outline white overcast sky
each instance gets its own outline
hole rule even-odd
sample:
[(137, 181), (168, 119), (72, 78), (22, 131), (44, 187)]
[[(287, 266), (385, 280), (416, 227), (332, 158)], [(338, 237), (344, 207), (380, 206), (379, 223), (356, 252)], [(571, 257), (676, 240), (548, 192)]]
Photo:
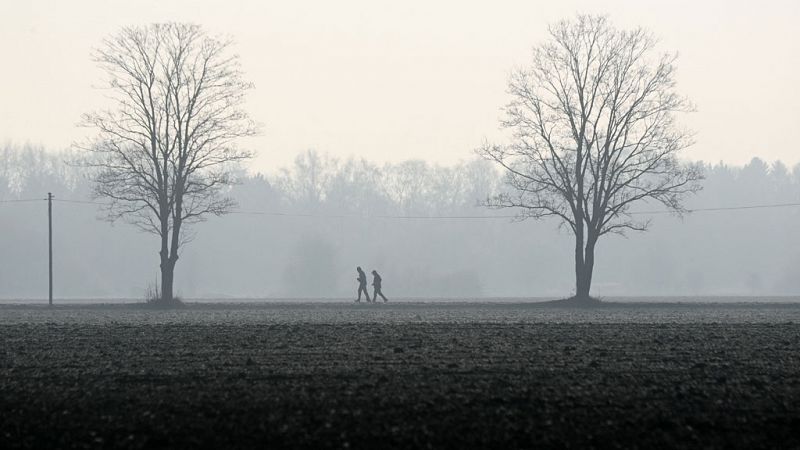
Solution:
[(655, 1), (632, 0), (462, 1), (354, 1), (228, 1), (111, 0), (71, 1), (0, 0), (0, 142), (33, 143), (60, 150), (88, 132), (75, 126), (81, 114), (102, 105), (104, 98), (91, 86), (99, 84), (103, 76), (89, 59), (91, 48), (123, 25), (183, 20), (200, 24), (211, 32), (232, 35), (247, 76), (257, 87), (247, 99), (252, 117), (265, 125), (262, 135), (242, 143), (260, 154), (251, 169), (268, 172), (291, 162), (297, 153), (311, 147), (341, 157), (356, 156), (382, 162), (418, 158), (446, 164), (473, 157), (472, 150), (484, 141), (502, 140), (498, 125), (501, 107), (507, 102), (506, 83), (509, 70), (526, 62), (531, 47), (545, 39), (547, 24), (581, 13), (605, 13), (620, 27), (644, 26), (661, 38), (662, 50), (679, 52), (678, 88), (695, 103), (699, 111), (684, 118), (684, 123), (696, 132), (696, 145), (684, 153), (687, 158), (742, 164), (754, 156), (795, 164), (800, 162), (800, 145), (797, 138), (800, 121), (800, 0), (689, 0)]

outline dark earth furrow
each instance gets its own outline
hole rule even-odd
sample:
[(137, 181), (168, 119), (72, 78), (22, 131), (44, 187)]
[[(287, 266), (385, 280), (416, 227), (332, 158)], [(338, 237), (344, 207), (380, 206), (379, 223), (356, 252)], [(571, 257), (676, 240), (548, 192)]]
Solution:
[(458, 320), (452, 322), (272, 323), (229, 324), (210, 321), (138, 325), (107, 322), (0, 324), (0, 448), (245, 448), (273, 446), (316, 448), (502, 447), (643, 448), (682, 447), (733, 448), (800, 448), (795, 430), (800, 428), (800, 324), (789, 322), (723, 323), (483, 323)]

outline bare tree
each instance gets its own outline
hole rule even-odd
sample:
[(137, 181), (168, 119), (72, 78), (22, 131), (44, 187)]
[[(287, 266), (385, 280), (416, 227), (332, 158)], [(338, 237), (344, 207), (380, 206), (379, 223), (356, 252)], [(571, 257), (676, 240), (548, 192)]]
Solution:
[(339, 161), (326, 154), (321, 154), (316, 150), (311, 149), (296, 155), (292, 169), (283, 168), (275, 184), (287, 194), (292, 201), (306, 208), (318, 208), (325, 200), (329, 192), (331, 184), (335, 175), (339, 170)]
[(581, 16), (549, 26), (549, 40), (534, 49), (530, 66), (512, 72), (509, 84), (510, 102), (506, 107), (502, 126), (512, 132), (508, 145), (485, 145), (477, 152), (505, 169), (507, 192), (488, 199), (489, 207), (519, 209), (519, 219), (557, 217), (575, 236), (576, 299), (589, 302), (596, 243), (605, 234), (647, 230), (649, 220), (636, 220), (631, 213), (631, 206), (640, 201), (654, 201), (679, 214), (684, 211), (681, 202), (685, 195), (698, 191), (702, 174), (699, 166), (680, 163), (676, 154), (691, 143), (690, 135), (675, 124), (675, 113), (692, 110), (689, 102), (675, 92), (675, 55), (655, 54), (656, 39), (643, 29), (617, 30), (605, 17)]
[(161, 301), (173, 301), (173, 275), (181, 246), (187, 242), (187, 225), (201, 221), (209, 215), (221, 215), (230, 211), (235, 202), (224, 196), (226, 186), (232, 183), (238, 163), (250, 157), (250, 153), (236, 148), (236, 138), (253, 135), (257, 128), (242, 108), (245, 93), (253, 86), (243, 81), (238, 56), (229, 54), (231, 42), (207, 35), (198, 25), (171, 23), (125, 28), (103, 41), (102, 46), (93, 53), (93, 58), (108, 76), (106, 89), (114, 107), (84, 115), (83, 124), (98, 131), (98, 137), (83, 148), (89, 152), (82, 162), (91, 168), (95, 195), (110, 200), (107, 211), (109, 220), (123, 219), (160, 237)]

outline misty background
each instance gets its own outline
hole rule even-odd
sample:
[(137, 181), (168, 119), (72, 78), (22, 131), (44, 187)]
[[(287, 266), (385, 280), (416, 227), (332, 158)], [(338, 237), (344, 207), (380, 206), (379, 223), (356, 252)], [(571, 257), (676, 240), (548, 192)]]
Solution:
[[(41, 299), (47, 297), (47, 192), (54, 193), (55, 298), (142, 298), (158, 277), (158, 239), (122, 222), (112, 225), (102, 220), (102, 205), (92, 204), (83, 170), (63, 163), (76, 155), (58, 150), (86, 138), (90, 130), (76, 125), (84, 112), (107, 107), (106, 93), (96, 87), (102, 73), (89, 55), (102, 39), (125, 25), (172, 21), (201, 23), (211, 34), (232, 37), (246, 77), (256, 85), (245, 104), (252, 117), (266, 126), (263, 133), (242, 140), (242, 147), (258, 151), (229, 193), (239, 204), (239, 212), (192, 227), (196, 239), (183, 248), (176, 270), (176, 293), (184, 297), (353, 297), (356, 291), (355, 265), (381, 272), (387, 297), (567, 297), (574, 289), (573, 238), (553, 220), (516, 222), (507, 217), (514, 211), (489, 211), (478, 203), (502, 188), (500, 170), (469, 152), (483, 142), (501, 141), (500, 108), (508, 102), (508, 73), (529, 59), (532, 46), (547, 37), (547, 25), (579, 11), (607, 14), (623, 27), (642, 26), (660, 38), (660, 48), (680, 53), (678, 87), (698, 108), (681, 119), (697, 139), (685, 158), (706, 161), (704, 190), (684, 203), (690, 209), (800, 202), (800, 161), (794, 134), (800, 97), (800, 3), (793, 0), (643, 2), (636, 0), (505, 1), (492, 3), (441, 1), (378, 2), (362, 0), (284, 2), (193, 0), (123, 2), (102, 0), (0, 2), (0, 50), (12, 64), (0, 77), (0, 299)], [(604, 238), (599, 244), (593, 286), (594, 295), (798, 295), (800, 207), (784, 207), (697, 212), (682, 218), (654, 213), (650, 232)], [(661, 211), (660, 204), (642, 204), (638, 211)]]
[[(228, 194), (239, 202), (238, 212), (192, 227), (194, 241), (184, 247), (176, 272), (176, 294), (185, 298), (350, 298), (357, 290), (355, 266), (378, 270), (383, 277), (387, 297), (465, 298), (476, 297), (563, 297), (574, 289), (572, 238), (552, 220), (513, 222), (510, 210), (487, 210), (478, 203), (501, 188), (501, 175), (490, 163), (476, 158), (451, 165), (437, 165), (419, 160), (380, 164), (358, 159), (340, 159), (311, 149), (296, 156), (294, 164), (266, 175), (242, 173)], [(75, 155), (34, 146), (6, 143), (0, 150), (0, 299), (39, 299), (47, 297), (47, 191), (53, 193), (55, 298), (143, 298), (148, 285), (154, 285), (158, 276), (158, 240), (121, 221), (113, 225), (102, 220), (102, 206), (90, 203), (89, 186), (81, 169), (64, 163)], [(681, 218), (666, 214), (649, 214), (662, 208), (644, 204), (637, 209), (654, 219), (650, 232), (608, 237), (599, 244), (594, 289), (598, 296), (742, 295), (747, 296), (797, 295), (799, 291), (800, 206), (696, 212)], [(800, 167), (754, 158), (744, 166), (705, 164), (704, 190), (686, 202), (687, 209), (794, 203), (800, 202)], [(433, 215), (451, 218), (424, 219)]]

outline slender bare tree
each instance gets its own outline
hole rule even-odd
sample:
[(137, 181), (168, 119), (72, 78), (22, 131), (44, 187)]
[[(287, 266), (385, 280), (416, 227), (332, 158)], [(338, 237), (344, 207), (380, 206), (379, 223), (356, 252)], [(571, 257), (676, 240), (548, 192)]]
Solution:
[(123, 219), (160, 237), (161, 302), (173, 301), (174, 270), (181, 246), (189, 240), (186, 227), (211, 215), (221, 215), (230, 211), (235, 203), (224, 195), (226, 187), (231, 184), (238, 164), (252, 155), (236, 147), (236, 139), (254, 134), (257, 128), (242, 107), (245, 94), (253, 86), (243, 80), (238, 56), (230, 54), (230, 41), (208, 35), (198, 25), (169, 23), (125, 28), (104, 40), (100, 48), (94, 51), (93, 58), (108, 76), (106, 89), (113, 104), (112, 108), (83, 115), (83, 125), (97, 130), (97, 137), (82, 148), (88, 151), (82, 163), (91, 168), (95, 196), (110, 200), (107, 210), (109, 220)]
[(679, 162), (677, 153), (691, 144), (690, 134), (675, 123), (676, 113), (690, 111), (691, 103), (675, 92), (675, 55), (655, 53), (656, 39), (644, 29), (622, 30), (614, 28), (606, 17), (583, 15), (549, 26), (549, 40), (534, 48), (530, 66), (513, 71), (509, 83), (510, 102), (506, 107), (502, 126), (512, 132), (508, 145), (485, 145), (477, 152), (505, 169), (507, 191), (487, 201), (490, 207), (519, 209), (519, 219), (557, 217), (575, 236), (576, 300), (589, 302), (596, 246), (600, 236), (632, 230), (645, 231), (649, 220), (637, 220), (631, 213), (631, 206), (640, 201), (654, 201), (679, 214), (685, 211), (681, 203), (685, 196), (700, 189), (701, 166)]

